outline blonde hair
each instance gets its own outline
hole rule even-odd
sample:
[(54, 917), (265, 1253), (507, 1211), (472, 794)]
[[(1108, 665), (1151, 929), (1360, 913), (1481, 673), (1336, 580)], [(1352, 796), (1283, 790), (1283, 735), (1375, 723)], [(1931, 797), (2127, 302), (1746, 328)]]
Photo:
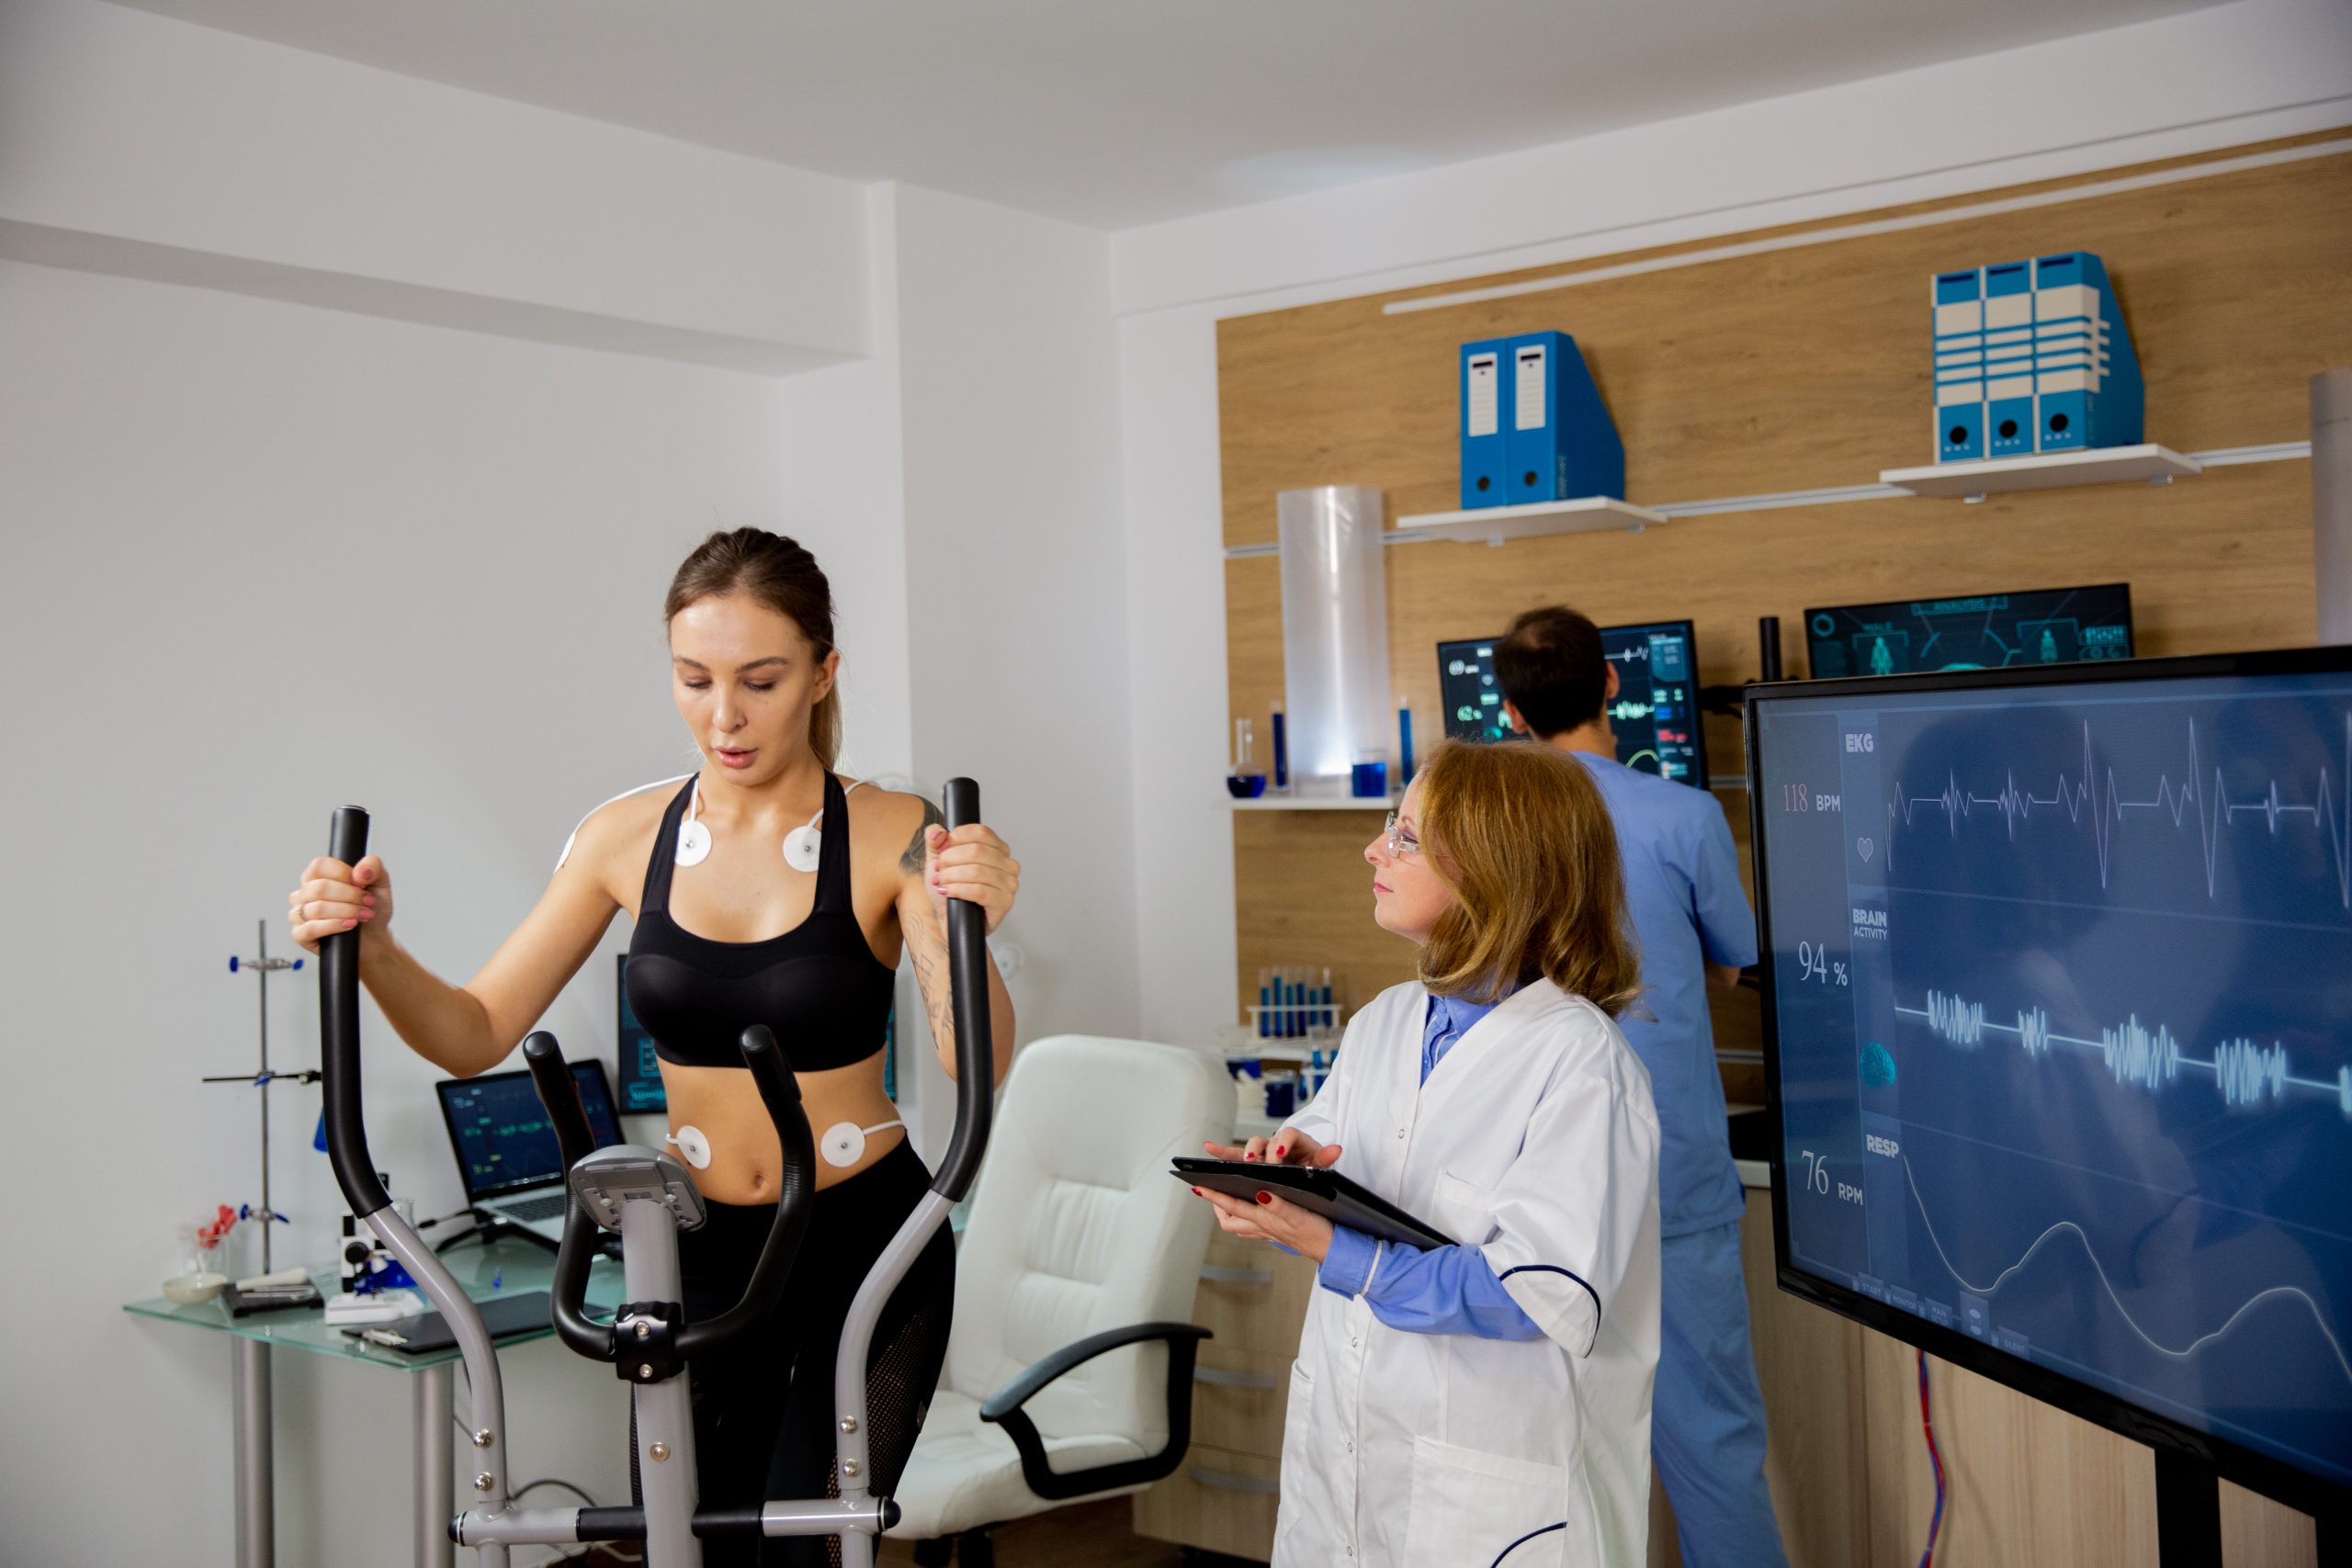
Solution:
[[(814, 657), (820, 661), (834, 650), (833, 607), (828, 580), (811, 554), (794, 539), (750, 527), (711, 534), (679, 566), (664, 599), (664, 625), (701, 599), (741, 592), (791, 620), (812, 645)], [(808, 739), (820, 767), (830, 773), (836, 767), (842, 742), (842, 704), (838, 682), (812, 709)]]
[(1617, 836), (1599, 788), (1581, 764), (1563, 752), (1522, 742), (1476, 746), (1447, 741), (1434, 750), (1419, 773), (1419, 831), (1431, 868), (1455, 893), (1455, 900), (1436, 920), (1420, 952), (1419, 976), (1430, 992), (1491, 1002), (1539, 975), (1617, 1017), (1641, 992), (1639, 952), (1628, 915)]

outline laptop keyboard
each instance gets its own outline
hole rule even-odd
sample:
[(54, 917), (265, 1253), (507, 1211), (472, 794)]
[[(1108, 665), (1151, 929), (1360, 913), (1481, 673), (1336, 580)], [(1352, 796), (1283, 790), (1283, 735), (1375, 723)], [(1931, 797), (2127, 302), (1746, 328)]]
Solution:
[(500, 1211), (513, 1220), (523, 1223), (536, 1223), (562, 1217), (565, 1206), (565, 1196), (560, 1192), (538, 1197), (509, 1201), (499, 1204)]

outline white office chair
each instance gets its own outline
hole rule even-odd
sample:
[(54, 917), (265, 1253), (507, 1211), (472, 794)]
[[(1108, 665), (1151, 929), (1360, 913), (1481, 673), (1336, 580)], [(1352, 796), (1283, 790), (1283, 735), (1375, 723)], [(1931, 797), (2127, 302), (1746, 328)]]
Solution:
[(1193, 1370), (1201, 1330), (1188, 1321), (1214, 1216), (1169, 1170), (1170, 1157), (1231, 1136), (1235, 1104), (1228, 1077), (1204, 1051), (1128, 1040), (1064, 1034), (1023, 1047), (1007, 1081), (959, 1249), (953, 1329), (942, 1381), (895, 1497), (903, 1514), (890, 1536), (916, 1540), (918, 1563), (947, 1564), (959, 1539), (965, 1568), (988, 1568), (994, 1559), (988, 1528), (1075, 1500), (1132, 1493), (1173, 1472), (1189, 1444)]

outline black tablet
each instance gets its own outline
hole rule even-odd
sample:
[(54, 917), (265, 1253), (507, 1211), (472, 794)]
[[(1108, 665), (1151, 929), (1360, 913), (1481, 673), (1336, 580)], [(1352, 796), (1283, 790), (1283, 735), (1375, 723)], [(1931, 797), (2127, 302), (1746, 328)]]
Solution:
[(1177, 1156), (1171, 1174), (1193, 1186), (1210, 1188), (1228, 1195), (1250, 1199), (1260, 1190), (1276, 1190), (1289, 1201), (1341, 1225), (1383, 1240), (1425, 1248), (1456, 1246), (1452, 1238), (1330, 1168)]
[[(531, 1291), (477, 1303), (485, 1325), (493, 1340), (514, 1335), (546, 1330), (551, 1323), (551, 1300), (548, 1291)], [(430, 1311), (412, 1321), (345, 1327), (345, 1334), (360, 1338), (371, 1329), (386, 1329), (400, 1337), (401, 1343), (386, 1347), (411, 1357), (454, 1348), (457, 1337), (439, 1311)]]

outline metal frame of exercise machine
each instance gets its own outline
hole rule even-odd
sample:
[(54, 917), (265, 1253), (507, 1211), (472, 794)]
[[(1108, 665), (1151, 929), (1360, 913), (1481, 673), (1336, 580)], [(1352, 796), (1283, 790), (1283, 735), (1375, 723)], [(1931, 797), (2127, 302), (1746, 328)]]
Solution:
[[(717, 1536), (836, 1536), (844, 1568), (872, 1568), (875, 1539), (897, 1521), (897, 1505), (873, 1492), (865, 1416), (868, 1348), (884, 1304), (973, 1180), (989, 1136), (994, 1088), (983, 908), (950, 898), (946, 911), (957, 1071), (957, 1110), (950, 1144), (932, 1186), (869, 1271), (844, 1320), (835, 1373), (838, 1497), (770, 1500), (748, 1508), (699, 1506), (686, 1366), (764, 1321), (784, 1290), (813, 1198), (814, 1147), (794, 1077), (765, 1028), (747, 1030), (742, 1053), (786, 1152), (775, 1222), (741, 1300), (719, 1316), (689, 1324), (681, 1308), (676, 1235), (703, 1223), (704, 1205), (686, 1169), (665, 1152), (630, 1145), (593, 1152), (584, 1115), (557, 1042), (542, 1032), (526, 1043), (526, 1055), (568, 1165), (566, 1224), (551, 1292), (554, 1326), (572, 1350), (612, 1365), (632, 1390), (638, 1501), (627, 1506), (522, 1507), (508, 1493), (504, 1399), (495, 1350), (479, 1311), (441, 1260), (392, 1206), (368, 1154), (362, 1112), (356, 931), (321, 942), (322, 1046), (328, 1153), (345, 1198), (417, 1281), (455, 1333), (471, 1388), (469, 1437), (476, 1460), (469, 1503), (448, 1524), (453, 1540), (477, 1549), (482, 1568), (506, 1568), (510, 1546), (641, 1540), (648, 1568), (700, 1568), (702, 1538)], [(583, 1301), (595, 1232), (601, 1225), (622, 1235), (626, 1302), (608, 1324), (589, 1317)], [(334, 814), (330, 855), (353, 865), (366, 854), (368, 814), (347, 806)], [(945, 786), (945, 821), (951, 829), (978, 820), (978, 784), (957, 778)], [(1037, 1438), (1024, 1418), (1008, 1422), (1028, 1460)], [(1181, 1341), (1188, 1376), (1192, 1341)]]

